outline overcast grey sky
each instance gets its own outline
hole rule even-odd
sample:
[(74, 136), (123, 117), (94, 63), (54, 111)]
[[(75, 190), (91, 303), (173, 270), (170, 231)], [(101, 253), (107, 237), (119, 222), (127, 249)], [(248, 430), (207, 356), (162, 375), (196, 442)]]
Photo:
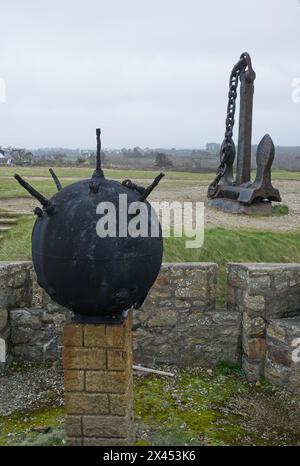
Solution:
[(6, 81), (6, 103), (0, 103), (0, 144), (31, 147), (53, 146), (76, 147), (94, 147), (95, 127), (101, 126), (104, 147), (142, 146), (159, 147), (200, 147), (211, 141), (221, 142), (223, 136), (229, 72), (243, 51), (250, 52), (257, 77), (255, 84), (253, 143), (257, 142), (268, 131), (277, 145), (300, 145), (300, 104), (292, 101), (292, 80), (300, 76), (300, 0), (184, 0), (25, 0), (0, 0), (0, 77)]

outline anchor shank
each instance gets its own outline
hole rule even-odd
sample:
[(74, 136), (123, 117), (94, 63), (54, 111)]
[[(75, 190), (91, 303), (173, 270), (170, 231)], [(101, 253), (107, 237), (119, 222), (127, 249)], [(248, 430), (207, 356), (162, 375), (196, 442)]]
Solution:
[(254, 84), (255, 74), (251, 67), (246, 70), (242, 70), (240, 78), (241, 82), (240, 93), (240, 104), (239, 127), (237, 154), (236, 185), (240, 185), (251, 180), (251, 149), (252, 127), (252, 116), (253, 104)]

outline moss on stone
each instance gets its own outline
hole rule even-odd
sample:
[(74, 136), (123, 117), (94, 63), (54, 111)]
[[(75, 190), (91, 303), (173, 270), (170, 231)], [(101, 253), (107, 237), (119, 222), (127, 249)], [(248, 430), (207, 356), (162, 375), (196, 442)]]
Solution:
[[(300, 445), (300, 399), (281, 389), (276, 389), (263, 380), (256, 384), (249, 384), (238, 366), (222, 362), (213, 370), (190, 370), (178, 372), (174, 378), (151, 375), (136, 377), (134, 382), (135, 404), (135, 420), (137, 435), (136, 445), (289, 445)], [(24, 411), (0, 417), (0, 445), (64, 445), (64, 407), (53, 407), (36, 411)], [(44, 426), (51, 427), (50, 432), (42, 433), (35, 428)]]
[(53, 362), (49, 362), (49, 363), (45, 362), (39, 363), (34, 362), (18, 361), (13, 361), (10, 365), (8, 371), (9, 369), (9, 373), (22, 373), (27, 372), (33, 369), (44, 368), (49, 368), (53, 366)]
[[(40, 433), (34, 430), (34, 428), (47, 426), (52, 429), (56, 429), (56, 436), (58, 441), (57, 428), (62, 427), (64, 420), (64, 407), (55, 407), (44, 410), (17, 412), (9, 416), (0, 416), (0, 446), (7, 445), (15, 445), (24, 443), (29, 444), (36, 442), (41, 435)], [(57, 444), (63, 444), (63, 434), (59, 440)]]
[[(135, 393), (136, 405), (136, 422), (139, 427), (137, 445), (141, 441), (156, 445), (266, 445), (299, 444), (300, 424), (298, 431), (292, 432), (287, 424), (285, 435), (276, 426), (267, 433), (263, 431), (263, 424), (259, 421), (255, 427), (256, 420), (251, 407), (253, 402), (252, 398), (262, 393), (265, 398), (274, 396), (271, 388), (267, 384), (251, 385), (238, 373), (236, 366), (230, 374), (209, 375), (206, 371), (182, 372), (173, 379), (168, 379), (151, 376), (144, 377), (137, 380)], [(275, 413), (270, 412), (270, 422)], [(240, 399), (246, 401), (241, 403), (239, 408)]]

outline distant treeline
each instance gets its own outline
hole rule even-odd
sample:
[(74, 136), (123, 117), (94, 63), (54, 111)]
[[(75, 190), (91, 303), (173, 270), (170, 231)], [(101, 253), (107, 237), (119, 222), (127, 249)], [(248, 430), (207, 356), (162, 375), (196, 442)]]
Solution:
[[(104, 149), (102, 152), (102, 162), (104, 167), (109, 168), (121, 168), (148, 170), (156, 168), (193, 172), (206, 172), (215, 171), (219, 163), (219, 155), (220, 145), (212, 143), (207, 145), (207, 149), (180, 149), (172, 148), (167, 149), (163, 148), (155, 149), (135, 147), (131, 149), (124, 148), (120, 149)], [(11, 153), (13, 165), (49, 165), (68, 166), (72, 165), (77, 166), (95, 166), (95, 150), (85, 149), (44, 148), (33, 150), (29, 152), (24, 149), (14, 149)], [(300, 171), (300, 147), (285, 147), (277, 146), (273, 168), (282, 169), (292, 171)], [(255, 157), (257, 146), (252, 146), (252, 168), (256, 168), (256, 162)], [(3, 160), (2, 164), (6, 162)]]

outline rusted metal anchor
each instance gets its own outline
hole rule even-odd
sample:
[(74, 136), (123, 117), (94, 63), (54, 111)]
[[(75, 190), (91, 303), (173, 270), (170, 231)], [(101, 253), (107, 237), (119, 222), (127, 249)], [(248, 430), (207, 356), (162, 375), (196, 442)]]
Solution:
[[(256, 75), (252, 67), (251, 59), (249, 54), (244, 52), (230, 74), (227, 113), (225, 124), (225, 135), (220, 152), (220, 164), (217, 170), (215, 178), (209, 186), (207, 196), (210, 199), (224, 198), (224, 202), (228, 199), (237, 201), (243, 204), (248, 205), (259, 202), (268, 201), (281, 201), (280, 192), (272, 186), (271, 177), (271, 169), (275, 153), (275, 149), (271, 137), (267, 134), (263, 137), (258, 146), (256, 154), (257, 170), (255, 181), (251, 183), (251, 148), (252, 126), (252, 117), (254, 86), (254, 82)], [(237, 94), (238, 81), (240, 80), (240, 107), (236, 175), (234, 180), (233, 167), (236, 151), (233, 139), (233, 132), (235, 111)]]

